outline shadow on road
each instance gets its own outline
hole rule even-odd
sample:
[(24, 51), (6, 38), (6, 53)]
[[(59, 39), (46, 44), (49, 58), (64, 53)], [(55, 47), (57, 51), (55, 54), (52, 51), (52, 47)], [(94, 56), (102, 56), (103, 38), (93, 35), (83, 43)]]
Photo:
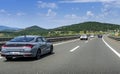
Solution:
[[(7, 60), (4, 60), (4, 62), (26, 62), (37, 61), (35, 58), (15, 58), (9, 61)], [(52, 55), (56, 53), (53, 52), (52, 54), (48, 54), (42, 55), (40, 59), (38, 60), (42, 60), (44, 58)]]

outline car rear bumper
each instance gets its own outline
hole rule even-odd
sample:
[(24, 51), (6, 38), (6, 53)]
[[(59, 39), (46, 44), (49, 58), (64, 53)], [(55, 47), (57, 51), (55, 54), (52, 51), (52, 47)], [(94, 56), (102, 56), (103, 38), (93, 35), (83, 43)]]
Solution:
[(97, 37), (100, 38), (102, 38), (102, 36)]
[(80, 38), (80, 40), (88, 40), (88, 38)]
[(4, 57), (33, 57), (32, 53), (25, 53), (21, 52), (23, 53), (19, 52), (19, 54), (17, 53), (12, 53), (8, 52), (10, 53), (1, 53), (1, 56)]

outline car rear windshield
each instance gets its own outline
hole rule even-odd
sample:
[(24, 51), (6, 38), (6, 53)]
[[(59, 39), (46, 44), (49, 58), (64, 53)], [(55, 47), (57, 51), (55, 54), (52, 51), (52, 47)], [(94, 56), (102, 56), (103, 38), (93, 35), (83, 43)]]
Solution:
[(35, 38), (33, 37), (17, 37), (9, 41), (12, 42), (29, 42), (33, 40)]

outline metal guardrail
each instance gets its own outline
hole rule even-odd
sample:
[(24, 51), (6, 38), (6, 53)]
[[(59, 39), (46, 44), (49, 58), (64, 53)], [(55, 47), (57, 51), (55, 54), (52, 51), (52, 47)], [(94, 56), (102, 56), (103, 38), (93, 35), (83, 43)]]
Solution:
[(115, 40), (120, 41), (120, 37), (111, 36), (107, 36), (110, 38)]
[(71, 36), (67, 37), (62, 37), (50, 38), (46, 38), (51, 42), (55, 42), (68, 40), (75, 39), (79, 38), (79, 36)]
[[(55, 42), (64, 41), (68, 40), (77, 39), (80, 37), (78, 36), (70, 36), (66, 37), (47, 37), (45, 38), (51, 42)], [(13, 38), (0, 38), (0, 49), (1, 51), (1, 46), (5, 44), (5, 42), (10, 40), (11, 39)]]

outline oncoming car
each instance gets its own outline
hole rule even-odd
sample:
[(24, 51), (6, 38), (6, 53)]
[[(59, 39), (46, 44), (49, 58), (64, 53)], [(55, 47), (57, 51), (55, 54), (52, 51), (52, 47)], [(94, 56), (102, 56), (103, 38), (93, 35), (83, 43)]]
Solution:
[(24, 36), (20, 36), (16, 37), (13, 39), (9, 41), (4, 45), (2, 46), (1, 55), (2, 56), (6, 58), (8, 60), (12, 60), (14, 56), (15, 58), (22, 57), (34, 57), (36, 59), (40, 59), (40, 56), (44, 54), (51, 53), (53, 52), (53, 44), (47, 41), (44, 37), (38, 36), (33, 36), (28, 35)]

